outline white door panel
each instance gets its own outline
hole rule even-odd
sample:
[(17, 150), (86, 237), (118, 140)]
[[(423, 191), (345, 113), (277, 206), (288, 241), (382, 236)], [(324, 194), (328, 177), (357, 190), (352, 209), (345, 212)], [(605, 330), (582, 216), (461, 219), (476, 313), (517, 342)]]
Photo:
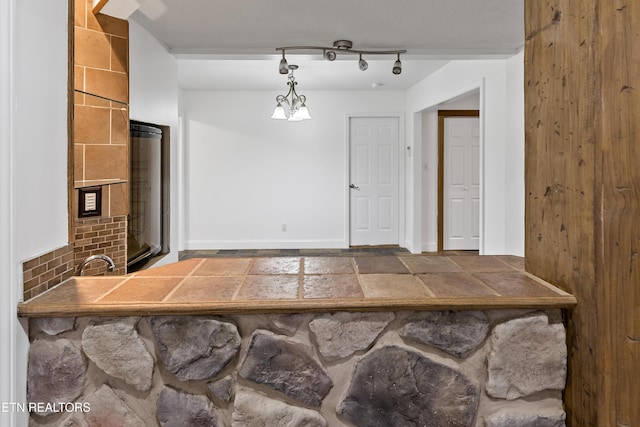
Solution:
[(350, 245), (371, 245), (398, 244), (398, 168), (399, 124), (397, 118), (384, 117), (374, 118), (350, 118), (350, 182), (352, 186), (350, 200)]
[(378, 200), (378, 220), (379, 230), (386, 231), (391, 231), (393, 226), (393, 201), (391, 197), (381, 196)]
[(479, 210), (480, 204), (479, 191), (480, 169), (479, 124), (478, 117), (446, 117), (445, 122), (444, 163), (445, 168), (443, 188), (444, 192), (443, 233), (443, 250), (477, 250), (479, 246)]

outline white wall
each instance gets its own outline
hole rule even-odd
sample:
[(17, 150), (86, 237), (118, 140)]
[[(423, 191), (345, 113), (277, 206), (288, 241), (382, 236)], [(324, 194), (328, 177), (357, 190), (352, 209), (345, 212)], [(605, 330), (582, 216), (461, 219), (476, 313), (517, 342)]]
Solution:
[[(523, 224), (524, 218), (519, 219), (519, 205), (524, 203), (524, 196), (519, 200), (510, 200), (507, 205), (507, 163), (523, 159), (513, 158), (518, 146), (523, 144), (523, 140), (512, 139), (508, 142), (508, 134), (518, 134), (522, 128), (521, 124), (507, 122), (507, 111), (515, 107), (509, 102), (517, 102), (507, 92), (507, 72), (519, 72), (516, 66), (507, 67), (507, 60), (468, 60), (464, 61), (452, 61), (407, 91), (407, 139), (413, 148), (413, 157), (407, 166), (407, 222), (407, 241), (411, 250), (417, 252), (422, 249), (422, 199), (423, 195), (422, 180), (422, 137), (419, 133), (422, 127), (413, 125), (415, 121), (422, 121), (422, 111), (474, 90), (480, 90), (480, 122), (483, 148), (482, 152), (483, 166), (481, 173), (481, 194), (483, 198), (481, 210), (481, 254), (517, 253), (518, 242), (520, 238), (517, 234), (518, 224)], [(509, 230), (512, 234), (508, 235), (506, 226), (508, 216), (512, 225)], [(518, 184), (514, 184), (511, 195), (518, 194)], [(515, 144), (508, 152), (508, 143)]]
[[(0, 2), (0, 144), (0, 339), (2, 343), (0, 353), (0, 403), (26, 403), (26, 371), (28, 344), (25, 322), (18, 322), (16, 307), (22, 296), (21, 263), (25, 260), (61, 247), (67, 244), (67, 60), (67, 0), (37, 0), (29, 1), (10, 0)], [(1, 411), (0, 425), (23, 426), (28, 425), (28, 413)]]
[(180, 174), (179, 165), (181, 160), (179, 156), (178, 93), (177, 68), (177, 60), (145, 29), (131, 19), (129, 23), (130, 91), (130, 119), (171, 127), (170, 129), (170, 253), (157, 262), (155, 266), (177, 261), (179, 249), (179, 212)]
[(68, 73), (67, 42), (67, 2), (63, 0), (16, 2), (16, 38), (14, 88), (15, 93), (13, 138), (14, 142), (14, 180), (19, 189), (15, 194), (17, 261), (22, 261), (68, 244), (67, 171), (68, 140), (67, 135), (67, 77)]
[[(346, 218), (348, 193), (346, 116), (350, 113), (398, 113), (404, 111), (405, 93), (390, 91), (371, 92), (367, 91), (347, 92), (322, 91), (305, 92), (313, 120), (293, 123), (269, 119), (279, 92), (255, 91), (185, 91), (183, 101), (185, 136), (185, 160), (186, 248), (267, 248), (348, 247), (348, 222)], [(288, 231), (281, 231), (284, 223)]]
[(525, 194), (524, 149), (524, 119), (525, 113), (524, 102), (524, 50), (506, 61), (507, 113), (505, 120), (508, 124), (507, 131), (506, 164), (506, 202), (505, 206), (506, 212), (506, 245), (505, 252), (512, 255), (523, 256), (525, 244), (524, 239)]

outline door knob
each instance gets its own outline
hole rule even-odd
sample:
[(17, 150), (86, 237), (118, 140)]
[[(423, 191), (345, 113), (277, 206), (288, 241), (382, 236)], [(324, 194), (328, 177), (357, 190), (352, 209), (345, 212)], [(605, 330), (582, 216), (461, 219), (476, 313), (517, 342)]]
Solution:
[(352, 183), (349, 186), (349, 188), (357, 190), (360, 190), (360, 187), (357, 186)]

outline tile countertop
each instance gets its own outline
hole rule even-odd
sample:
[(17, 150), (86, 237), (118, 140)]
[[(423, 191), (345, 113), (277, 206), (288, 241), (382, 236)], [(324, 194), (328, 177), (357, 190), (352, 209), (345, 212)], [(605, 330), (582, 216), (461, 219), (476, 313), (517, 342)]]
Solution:
[(510, 256), (443, 256), (410, 255), (337, 257), (325, 256), (218, 258), (195, 258), (122, 276), (75, 277), (18, 306), (18, 315), (24, 317), (167, 315), (278, 313), (315, 311), (412, 310), (530, 308), (569, 308), (576, 305), (575, 297), (525, 272), (522, 258)]

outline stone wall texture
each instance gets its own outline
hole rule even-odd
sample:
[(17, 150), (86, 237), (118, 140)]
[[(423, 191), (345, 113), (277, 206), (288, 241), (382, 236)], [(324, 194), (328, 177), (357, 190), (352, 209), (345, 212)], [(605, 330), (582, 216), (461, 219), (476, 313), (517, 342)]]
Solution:
[(32, 319), (29, 326), (31, 343), (27, 386), (30, 403), (42, 405), (32, 412), (30, 426), (333, 426), (381, 426), (560, 427), (565, 425), (562, 396), (567, 372), (565, 334), (560, 310), (522, 310), (353, 313), (349, 312), (267, 315), (187, 316), (51, 319)]

